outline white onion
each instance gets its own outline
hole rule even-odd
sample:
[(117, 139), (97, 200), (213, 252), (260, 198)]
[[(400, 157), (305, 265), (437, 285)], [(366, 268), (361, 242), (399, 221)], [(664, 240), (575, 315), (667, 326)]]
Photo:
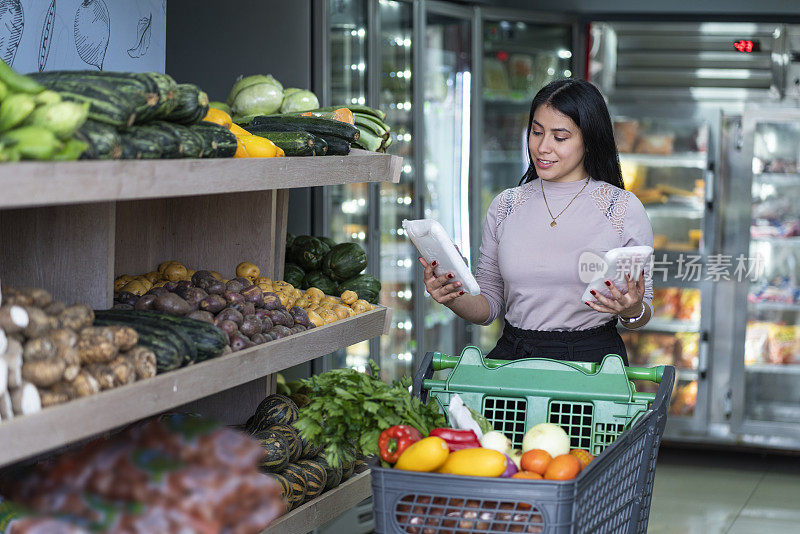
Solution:
[(540, 423), (530, 428), (526, 433), (523, 439), (523, 453), (533, 449), (539, 449), (544, 450), (550, 454), (554, 458), (559, 455), (568, 454), (570, 450), (570, 438), (560, 426), (550, 423)]

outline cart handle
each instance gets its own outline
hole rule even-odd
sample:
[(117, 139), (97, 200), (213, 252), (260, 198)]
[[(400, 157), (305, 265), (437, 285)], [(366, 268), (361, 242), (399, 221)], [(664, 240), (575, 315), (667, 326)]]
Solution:
[[(637, 367), (625, 367), (626, 375), (629, 380), (647, 380), (656, 383), (660, 383), (664, 373), (665, 366), (657, 366), (649, 368)], [(448, 355), (438, 352), (427, 353), (425, 361), (430, 354), (432, 371), (438, 371), (443, 369), (454, 368), (461, 357)], [(585, 362), (563, 362), (576, 368), (583, 369), (593, 373), (597, 370), (598, 364)], [(502, 365), (508, 364), (511, 360), (483, 359), (484, 365), (491, 369), (496, 368)]]

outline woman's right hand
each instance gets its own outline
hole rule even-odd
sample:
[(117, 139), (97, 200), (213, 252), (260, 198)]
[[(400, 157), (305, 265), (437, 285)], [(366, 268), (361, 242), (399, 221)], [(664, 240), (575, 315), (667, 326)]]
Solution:
[(420, 257), (419, 260), (424, 269), (424, 283), (427, 291), (436, 302), (445, 305), (452, 303), (453, 300), (464, 294), (464, 291), (460, 289), (462, 283), (454, 280), (454, 273), (448, 273), (442, 276), (437, 277), (434, 273), (434, 267), (437, 265), (436, 260), (429, 265), (425, 259)]

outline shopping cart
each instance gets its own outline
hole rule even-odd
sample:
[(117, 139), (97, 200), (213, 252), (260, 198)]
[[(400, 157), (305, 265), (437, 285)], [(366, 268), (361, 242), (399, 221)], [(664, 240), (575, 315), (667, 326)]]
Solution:
[[(666, 419), (674, 378), (674, 367), (626, 368), (618, 355), (607, 355), (600, 364), (537, 359), (509, 360), (485, 360), (477, 347), (466, 347), (459, 358), (432, 352), (426, 354), (414, 380), (413, 392), (425, 402), (436, 402), (445, 414), (452, 395), (459, 394), (466, 405), (483, 414), (497, 430), (503, 431), (518, 448), (525, 430), (538, 423), (551, 422), (560, 425), (570, 437), (572, 448), (585, 448), (597, 457), (573, 481), (508, 479), (410, 472), (372, 466), (372, 481), (376, 532), (383, 534), (486, 534), (513, 532), (554, 534), (571, 533), (646, 533), (657, 455)], [(632, 380), (645, 380), (660, 383), (656, 393), (638, 392)], [(452, 369), (446, 379), (432, 379), (434, 371)]]

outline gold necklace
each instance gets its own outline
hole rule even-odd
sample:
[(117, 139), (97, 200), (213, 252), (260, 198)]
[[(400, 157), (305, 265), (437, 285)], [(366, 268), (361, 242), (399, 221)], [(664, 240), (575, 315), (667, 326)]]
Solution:
[(580, 190), (561, 211), (554, 217), (552, 213), (547, 202), (546, 197), (543, 186), (542, 180), (540, 177), (540, 184), (544, 201), (549, 214), (552, 220), (549, 227), (556, 227), (557, 225), (556, 220), (571, 204), (581, 193), (589, 183), (590, 177), (587, 177), (586, 182)]

